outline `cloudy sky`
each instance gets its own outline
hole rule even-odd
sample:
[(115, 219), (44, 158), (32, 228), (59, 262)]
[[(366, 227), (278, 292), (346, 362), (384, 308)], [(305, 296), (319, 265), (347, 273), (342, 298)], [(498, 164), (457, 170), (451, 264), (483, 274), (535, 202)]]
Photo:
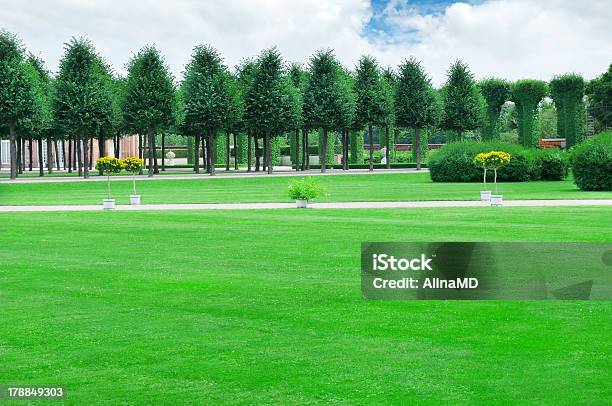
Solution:
[(306, 61), (315, 50), (330, 47), (345, 66), (353, 67), (361, 54), (373, 54), (382, 65), (397, 65), (404, 57), (413, 56), (420, 58), (436, 85), (444, 82), (446, 69), (454, 59), (460, 58), (468, 63), (477, 78), (494, 75), (514, 80), (527, 77), (545, 79), (563, 72), (577, 72), (591, 78), (605, 70), (612, 61), (612, 8), (609, 0), (482, 0), (478, 1), (410, 0), (289, 0), (54, 0), (0, 0), (0, 27), (18, 34), (32, 53), (42, 56), (51, 70), (56, 70), (63, 51), (63, 44), (73, 36), (86, 36), (93, 41), (99, 53), (121, 74), (129, 57), (145, 44), (155, 44), (162, 52), (175, 76), (179, 79), (195, 44), (211, 44), (220, 50), (228, 66), (233, 67), (244, 57), (256, 55), (263, 48), (277, 46), (288, 61)]

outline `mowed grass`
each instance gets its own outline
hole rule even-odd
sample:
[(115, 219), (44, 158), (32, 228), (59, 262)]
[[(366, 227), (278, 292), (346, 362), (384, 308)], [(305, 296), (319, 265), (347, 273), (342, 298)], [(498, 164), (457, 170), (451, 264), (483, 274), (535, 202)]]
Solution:
[[(432, 183), (428, 173), (335, 175), (317, 177), (327, 189), (327, 195), (317, 200), (322, 202), (347, 201), (400, 201), (423, 200), (478, 200), (482, 185), (478, 183)], [(294, 177), (272, 177), (258, 176), (250, 178), (241, 178), (137, 180), (137, 191), (142, 195), (142, 204), (167, 203), (222, 203), (253, 202), (288, 202), (287, 187)], [(59, 183), (0, 183), (0, 205), (99, 204), (106, 196), (106, 182), (79, 182)], [(555, 182), (543, 182), (505, 183), (499, 185), (499, 192), (503, 194), (505, 199), (612, 199), (612, 192), (584, 192), (579, 190), (571, 180)], [(118, 204), (128, 204), (133, 182), (125, 180), (112, 180), (112, 192)]]
[(69, 404), (402, 404), (420, 403), (513, 404), (606, 404), (612, 399), (612, 302), (513, 301), (363, 301), (360, 296), (360, 242), (365, 241), (612, 241), (612, 208), (587, 207), (559, 208), (503, 208), (348, 210), (273, 210), (253, 211), (13, 213), (0, 214), (3, 229), (0, 238), (0, 385), (66, 385)]

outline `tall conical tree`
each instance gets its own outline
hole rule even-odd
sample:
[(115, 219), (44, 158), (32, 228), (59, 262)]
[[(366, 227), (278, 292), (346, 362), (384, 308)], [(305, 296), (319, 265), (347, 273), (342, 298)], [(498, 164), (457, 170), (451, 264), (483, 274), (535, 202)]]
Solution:
[(514, 83), (511, 88), (512, 100), (515, 104), (517, 113), (519, 143), (526, 147), (531, 147), (536, 144), (535, 125), (538, 104), (546, 94), (547, 90), (547, 86), (545, 82), (538, 80), (523, 79)]
[(397, 124), (402, 127), (414, 129), (414, 139), (413, 146), (415, 157), (417, 170), (421, 170), (421, 158), (420, 131), (425, 127), (436, 124), (439, 117), (439, 109), (436, 96), (429, 79), (418, 60), (411, 58), (402, 62), (399, 68), (399, 76), (396, 93), (395, 112)]
[[(339, 71), (340, 67), (331, 50), (323, 50), (316, 53), (311, 57), (309, 65), (309, 80), (304, 93), (304, 105), (303, 110), (305, 125), (310, 129), (322, 129), (323, 133), (322, 140), (322, 145), (320, 145), (320, 156), (327, 157), (328, 147), (328, 132), (339, 127), (339, 118), (342, 113), (342, 89), (339, 80)], [(327, 159), (322, 159), (321, 164), (321, 172), (326, 172), (327, 163)]]
[(228, 79), (228, 73), (217, 51), (209, 46), (199, 46), (194, 49), (191, 62), (187, 65), (185, 80), (185, 120), (193, 128), (206, 135), (207, 139), (207, 155), (208, 169), (211, 175), (215, 175), (215, 161), (214, 157), (215, 145), (215, 136), (217, 131), (226, 127), (232, 102)]
[(286, 94), (284, 94), (283, 62), (280, 54), (276, 48), (271, 48), (263, 51), (257, 59), (257, 69), (246, 97), (246, 117), (251, 126), (264, 134), (264, 163), (270, 175), (273, 171), (273, 166), (271, 154), (271, 138), (276, 135), (283, 128), (286, 110)]
[(472, 74), (465, 63), (458, 60), (449, 68), (447, 81), (443, 89), (443, 111), (441, 124), (444, 129), (455, 131), (459, 140), (460, 140), (464, 131), (478, 128), (484, 115), (482, 100)]
[(19, 39), (15, 35), (3, 30), (0, 33), (0, 127), (5, 127), (9, 129), (10, 139), (10, 159), (11, 163), (10, 178), (15, 179), (18, 173), (17, 134), (17, 129), (19, 121), (31, 116), (34, 100), (33, 87), (24, 62), (24, 49)]
[(53, 110), (55, 123), (57, 128), (76, 137), (78, 143), (82, 142), (82, 173), (85, 178), (89, 178), (90, 156), (88, 140), (96, 135), (100, 127), (109, 120), (109, 117), (112, 113), (112, 102), (111, 95), (104, 81), (104, 66), (100, 58), (96, 53), (92, 44), (86, 39), (73, 39), (65, 47), (65, 52), (60, 62), (59, 72), (55, 85), (55, 96), (53, 100)]
[(486, 101), (487, 111), (486, 123), (483, 128), (482, 135), (482, 140), (490, 140), (499, 137), (499, 119), (502, 106), (510, 97), (510, 85), (506, 80), (497, 78), (488, 78), (481, 81), (478, 85), (481, 93)]
[(382, 125), (384, 122), (384, 99), (383, 88), (380, 77), (380, 71), (376, 60), (370, 56), (362, 56), (356, 69), (355, 90), (357, 96), (355, 117), (356, 123), (362, 127), (367, 127), (370, 144), (370, 171), (373, 171), (373, 125)]

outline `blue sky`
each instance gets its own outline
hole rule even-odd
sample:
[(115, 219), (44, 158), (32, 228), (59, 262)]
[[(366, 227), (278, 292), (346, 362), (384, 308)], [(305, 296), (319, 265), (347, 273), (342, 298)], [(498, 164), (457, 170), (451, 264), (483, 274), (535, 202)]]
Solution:
[(389, 11), (387, 8), (391, 2), (390, 8), (394, 11), (400, 13), (427, 15), (438, 15), (443, 14), (447, 7), (455, 3), (465, 3), (475, 5), (480, 4), (485, 0), (464, 0), (460, 1), (454, 0), (371, 0), (372, 17), (363, 29), (363, 35), (367, 38), (373, 41), (382, 41), (391, 44), (401, 42), (415, 43), (420, 41), (419, 33), (417, 29), (402, 30), (399, 33), (398, 28), (388, 23), (387, 19)]

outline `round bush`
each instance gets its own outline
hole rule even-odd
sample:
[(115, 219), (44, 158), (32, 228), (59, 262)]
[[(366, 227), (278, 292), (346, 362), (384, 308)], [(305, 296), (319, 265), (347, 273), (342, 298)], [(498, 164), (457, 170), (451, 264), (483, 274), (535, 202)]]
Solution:
[(592, 191), (597, 190), (612, 191), (612, 130), (599, 134), (591, 139), (581, 143), (574, 148), (571, 159), (571, 165), (576, 185), (583, 190)]
[(540, 153), (537, 159), (537, 165), (539, 166), (540, 174), (538, 178), (544, 180), (559, 181), (566, 178), (568, 171), (568, 161), (564, 153), (559, 150), (553, 149), (551, 150), (545, 150)]
[[(508, 144), (497, 142), (457, 142), (450, 143), (439, 150), (431, 154), (428, 163), (431, 179), (435, 182), (482, 182), (482, 168), (474, 163), (475, 156), (480, 153), (495, 150), (509, 153), (512, 157), (509, 163), (498, 171), (498, 181), (511, 181), (518, 182), (527, 181), (532, 178), (533, 152), (518, 145)], [(488, 178), (493, 179), (493, 173), (488, 173)]]

